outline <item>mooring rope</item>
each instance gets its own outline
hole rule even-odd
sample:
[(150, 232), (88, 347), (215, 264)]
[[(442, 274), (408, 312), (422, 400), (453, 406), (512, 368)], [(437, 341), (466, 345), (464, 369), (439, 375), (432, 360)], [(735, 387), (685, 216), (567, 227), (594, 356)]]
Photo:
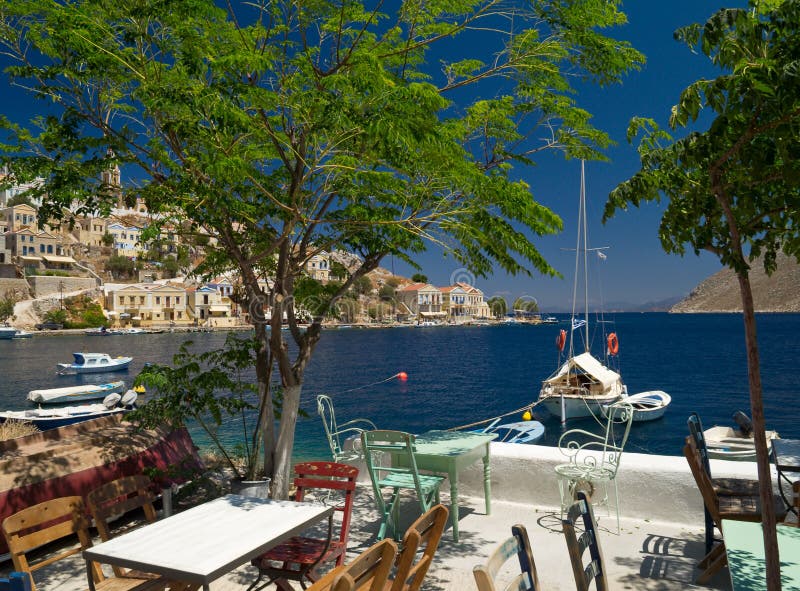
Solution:
[(446, 429), (448, 431), (453, 431), (465, 429), (498, 420), (498, 419), (524, 411), (531, 411), (542, 402), (541, 400), (534, 403), (524, 406), (512, 411), (487, 419), (459, 426)]

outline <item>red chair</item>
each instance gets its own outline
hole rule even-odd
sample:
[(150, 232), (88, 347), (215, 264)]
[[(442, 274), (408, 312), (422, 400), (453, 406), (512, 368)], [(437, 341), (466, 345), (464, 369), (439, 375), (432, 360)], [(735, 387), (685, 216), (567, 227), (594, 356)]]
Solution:
[[(297, 501), (303, 501), (310, 490), (327, 491), (322, 498), (323, 502), (343, 494), (343, 502), (334, 507), (335, 512), (341, 512), (342, 516), (339, 539), (333, 540), (333, 515), (330, 519), (327, 539), (320, 538), (296, 536), (252, 560), (251, 564), (259, 569), (258, 578), (249, 586), (247, 591), (261, 589), (274, 582), (284, 579), (298, 580), (304, 590), (307, 580), (312, 582), (317, 580), (316, 567), (321, 563), (335, 560), (337, 566), (343, 565), (348, 541), (354, 493), (359, 470), (351, 465), (329, 462), (308, 462), (295, 465), (294, 470), (297, 476), (294, 481)], [(258, 587), (261, 580), (266, 574), (269, 580)]]

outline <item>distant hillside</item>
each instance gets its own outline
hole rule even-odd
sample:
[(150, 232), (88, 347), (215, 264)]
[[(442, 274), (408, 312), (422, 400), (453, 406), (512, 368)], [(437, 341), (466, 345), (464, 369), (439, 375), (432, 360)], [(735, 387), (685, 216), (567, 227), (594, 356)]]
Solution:
[[(772, 276), (767, 276), (760, 261), (753, 264), (750, 275), (756, 311), (761, 312), (800, 312), (800, 266), (793, 260), (781, 254), (778, 257), (778, 267)], [(701, 283), (683, 300), (669, 310), (674, 313), (731, 312), (740, 312), (742, 308), (738, 282), (733, 271), (724, 268)]]

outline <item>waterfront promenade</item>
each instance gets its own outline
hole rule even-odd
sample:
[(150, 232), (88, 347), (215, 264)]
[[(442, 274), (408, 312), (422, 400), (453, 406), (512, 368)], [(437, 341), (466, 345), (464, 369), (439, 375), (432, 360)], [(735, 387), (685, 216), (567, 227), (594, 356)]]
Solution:
[[(492, 443), (492, 515), (485, 515), (482, 485), (483, 471), (479, 462), (466, 470), (460, 477), (461, 498), (460, 542), (455, 544), (448, 526), (423, 589), (434, 591), (475, 590), (471, 568), (484, 561), (496, 544), (509, 535), (511, 526), (520, 522), (528, 528), (543, 590), (575, 589), (568, 554), (561, 528), (557, 489), (552, 467), (560, 458), (555, 448)], [(622, 517), (620, 534), (616, 534), (616, 520), (602, 508), (597, 509), (601, 543), (611, 589), (635, 589), (659, 591), (686, 589), (730, 589), (728, 574), (725, 568), (704, 587), (693, 586), (698, 572), (696, 565), (703, 554), (703, 522), (702, 503), (684, 458), (631, 453), (624, 457), (620, 475)], [(366, 473), (362, 471), (356, 498), (348, 555), (351, 559), (375, 542), (379, 521)], [(74, 556), (69, 562), (61, 561), (38, 572), (36, 578), (39, 591), (82, 591), (87, 586), (83, 562)], [(255, 578), (255, 568), (243, 566), (211, 584), (215, 591), (243, 590)], [(712, 468), (718, 476), (753, 476), (752, 464), (715, 461)], [(414, 498), (404, 498), (402, 524), (409, 524), (419, 511)], [(442, 487), (442, 502), (449, 506), (448, 486)], [(10, 569), (10, 562), (0, 565), (3, 575)]]

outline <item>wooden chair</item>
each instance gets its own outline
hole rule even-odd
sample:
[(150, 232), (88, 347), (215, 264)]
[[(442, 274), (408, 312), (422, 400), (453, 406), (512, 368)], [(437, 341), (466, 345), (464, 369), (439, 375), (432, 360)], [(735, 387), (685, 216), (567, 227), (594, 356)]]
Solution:
[[(364, 456), (373, 486), (374, 494), (381, 518), (381, 523), (378, 534), (378, 539), (383, 539), (389, 529), (395, 536), (398, 531), (400, 496), (402, 490), (415, 490), (422, 514), (426, 512), (435, 504), (440, 502), (440, 487), (444, 477), (419, 473), (414, 456), (415, 437), (411, 434), (398, 431), (376, 430), (363, 432), (361, 436)], [(384, 496), (384, 488), (391, 491), (388, 501)]]
[(473, 572), (477, 585), (478, 591), (496, 591), (497, 574), (506, 562), (514, 556), (518, 559), (520, 567), (520, 573), (515, 577), (504, 587), (504, 591), (537, 591), (540, 587), (537, 572), (529, 539), (526, 529), (522, 524), (512, 525), (512, 536), (503, 541), (498, 548), (493, 551), (485, 565), (474, 566)]
[[(565, 511), (574, 501), (578, 489), (586, 488), (596, 504), (604, 504), (610, 510), (608, 489), (613, 482), (616, 513), (617, 533), (620, 529), (619, 492), (616, 477), (633, 419), (633, 408), (622, 400), (606, 408), (604, 431), (601, 435), (581, 429), (575, 429), (564, 432), (559, 439), (558, 448), (569, 459), (568, 463), (555, 465), (555, 470), (558, 480), (561, 503), (562, 518)], [(603, 495), (595, 494), (596, 485), (603, 485)]]
[[(32, 574), (36, 571), (59, 560), (79, 553), (93, 545), (88, 530), (88, 521), (85, 516), (85, 506), (80, 496), (72, 496), (53, 499), (24, 509), (6, 518), (2, 524), (2, 531), (8, 545), (13, 565), (15, 570)], [(120, 578), (116, 577), (106, 578), (98, 563), (89, 563), (87, 567), (96, 591), (147, 591), (164, 588), (166, 582), (162, 579)], [(34, 561), (28, 556), (28, 552), (42, 545), (69, 537), (74, 534), (78, 536), (79, 546), (58, 552), (52, 556)], [(32, 591), (36, 591), (35, 584), (31, 575)]]
[[(341, 513), (342, 519), (338, 540), (332, 540), (333, 517), (329, 522), (328, 537), (324, 539), (311, 537), (296, 536), (252, 560), (251, 564), (259, 569), (258, 577), (247, 590), (260, 589), (279, 579), (297, 580), (305, 590), (307, 580), (312, 582), (317, 579), (316, 569), (319, 564), (335, 560), (337, 566), (343, 565), (348, 542), (354, 494), (359, 470), (351, 465), (329, 462), (308, 462), (295, 465), (294, 470), (297, 476), (294, 480), (297, 501), (302, 502), (311, 490), (342, 494), (344, 498), (341, 504), (335, 507), (335, 511)], [(268, 578), (267, 582), (257, 587), (265, 574)]]
[[(437, 504), (421, 516), (409, 527), (404, 535), (400, 553), (397, 558), (397, 567), (394, 578), (387, 581), (386, 591), (419, 591), (432, 562), (447, 523), (449, 510), (441, 504)], [(414, 562), (416, 555), (423, 546), (422, 553), (418, 561)]]
[[(584, 491), (577, 491), (577, 501), (568, 509), (567, 518), (562, 521), (562, 526), (570, 557), (577, 591), (588, 591), (590, 585), (594, 580), (597, 591), (608, 591), (609, 588), (604, 566), (602, 553), (597, 533), (597, 528), (590, 500)], [(580, 518), (582, 520), (583, 532), (578, 536), (574, 527)], [(584, 566), (583, 561), (583, 552), (589, 548), (590, 562)]]
[(325, 432), (331, 451), (334, 462), (359, 461), (362, 456), (361, 451), (357, 449), (345, 451), (342, 447), (342, 438), (349, 436), (359, 436), (364, 431), (377, 429), (374, 423), (368, 419), (356, 418), (338, 426), (332, 399), (326, 395), (317, 395), (317, 411), (322, 421)]
[(387, 539), (377, 543), (365, 551), (349, 564), (337, 567), (309, 587), (308, 591), (368, 591), (383, 591), (387, 583), (389, 574), (397, 553), (397, 546), (393, 540)]
[[(108, 541), (113, 537), (108, 523), (111, 518), (142, 508), (147, 523), (153, 523), (158, 519), (153, 503), (154, 497), (150, 491), (153, 482), (146, 476), (142, 474), (138, 474), (121, 478), (107, 483), (87, 493), (87, 504), (102, 541)], [(117, 566), (112, 566), (114, 572), (117, 577), (130, 576), (141, 578), (156, 578), (158, 576), (138, 571), (129, 571)]]
[[(713, 478), (711, 473), (710, 462), (702, 424), (699, 414), (692, 412), (687, 420), (687, 425), (695, 447), (699, 454), (704, 470), (711, 480), (711, 484), (718, 496), (749, 496), (758, 494), (758, 480), (730, 478)], [(704, 505), (706, 555), (710, 552), (715, 541), (720, 541), (714, 536), (715, 525), (708, 510)]]
[[(710, 516), (714, 525), (721, 533), (721, 521), (725, 519), (761, 522), (761, 509), (758, 495), (718, 495), (709, 476), (704, 467), (701, 455), (694, 442), (694, 437), (688, 436), (683, 451), (702, 497), (704, 505)], [(697, 578), (697, 584), (704, 584), (717, 572), (727, 564), (724, 542), (720, 537), (720, 543), (709, 550), (697, 566), (705, 570)], [(776, 511), (776, 516), (782, 517), (785, 513), (780, 498), (776, 495), (774, 499)]]

